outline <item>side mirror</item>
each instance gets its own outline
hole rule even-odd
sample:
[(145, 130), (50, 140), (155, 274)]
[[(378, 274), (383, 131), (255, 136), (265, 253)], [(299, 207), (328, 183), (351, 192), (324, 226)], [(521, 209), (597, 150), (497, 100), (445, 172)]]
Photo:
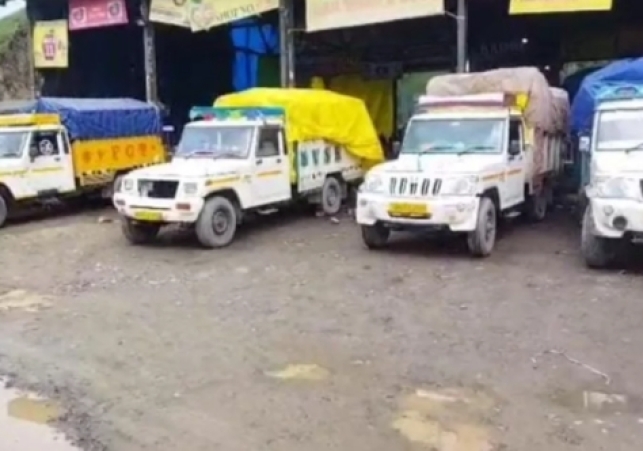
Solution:
[(579, 139), (579, 151), (582, 152), (589, 152), (590, 150), (590, 138), (587, 136), (581, 136)]
[(515, 156), (520, 155), (521, 151), (519, 142), (515, 141), (516, 142), (510, 142), (508, 152), (510, 156)]
[(397, 141), (394, 141), (392, 144), (392, 151), (393, 157), (397, 157), (399, 154), (401, 147), (401, 142)]
[(29, 155), (31, 161), (33, 162), (39, 155), (39, 153), (38, 148), (34, 147), (31, 147), (30, 146), (28, 155)]

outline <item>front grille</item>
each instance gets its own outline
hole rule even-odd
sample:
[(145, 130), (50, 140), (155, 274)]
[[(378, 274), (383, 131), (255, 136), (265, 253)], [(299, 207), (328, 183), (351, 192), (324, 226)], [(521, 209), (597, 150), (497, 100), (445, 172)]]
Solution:
[(141, 197), (145, 197), (159, 199), (174, 199), (178, 188), (179, 182), (175, 181), (168, 181), (138, 180), (138, 190)]
[(432, 180), (428, 178), (416, 177), (391, 177), (389, 184), (389, 193), (394, 196), (425, 197), (439, 194), (442, 182), (442, 180), (438, 178)]

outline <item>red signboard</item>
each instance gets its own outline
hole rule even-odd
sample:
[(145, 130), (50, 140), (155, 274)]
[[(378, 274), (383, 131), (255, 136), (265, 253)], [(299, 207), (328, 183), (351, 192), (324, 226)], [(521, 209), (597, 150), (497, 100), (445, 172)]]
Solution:
[(125, 0), (69, 0), (69, 30), (77, 30), (91, 28), (103, 27), (115, 25), (126, 24), (128, 20)]

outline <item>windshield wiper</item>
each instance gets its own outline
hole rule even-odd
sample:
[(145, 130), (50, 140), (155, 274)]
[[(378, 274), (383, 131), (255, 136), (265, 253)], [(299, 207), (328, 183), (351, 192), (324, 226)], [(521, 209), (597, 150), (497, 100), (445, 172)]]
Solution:
[(421, 156), (430, 154), (442, 151), (450, 150), (453, 149), (453, 146), (433, 146), (435, 147), (431, 147), (425, 148), (415, 153), (416, 155)]
[(492, 146), (473, 146), (465, 149), (457, 153), (458, 156), (463, 155), (469, 153), (480, 151), (494, 150), (496, 148)]
[(624, 151), (625, 153), (629, 153), (632, 151), (638, 150), (642, 150), (643, 148), (643, 142), (639, 142), (639, 143), (631, 147), (625, 149)]
[(210, 151), (206, 151), (200, 150), (202, 151), (193, 151), (185, 155), (184, 158), (188, 159), (194, 156), (203, 155), (209, 155), (213, 153)]

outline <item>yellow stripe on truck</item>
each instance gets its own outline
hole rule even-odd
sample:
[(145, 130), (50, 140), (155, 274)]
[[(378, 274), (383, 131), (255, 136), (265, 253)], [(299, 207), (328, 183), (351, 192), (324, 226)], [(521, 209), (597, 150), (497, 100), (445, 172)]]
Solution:
[(84, 141), (77, 141), (72, 146), (73, 161), (76, 174), (103, 171), (118, 171), (146, 165), (161, 163), (166, 160), (166, 154), (161, 139), (155, 136), (143, 136), (138, 137)]

